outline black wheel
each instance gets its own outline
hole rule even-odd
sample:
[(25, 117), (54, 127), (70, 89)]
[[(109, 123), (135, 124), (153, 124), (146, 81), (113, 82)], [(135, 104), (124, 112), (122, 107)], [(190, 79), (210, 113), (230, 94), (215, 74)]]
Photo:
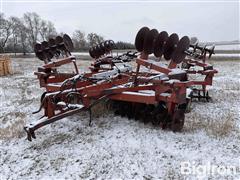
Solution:
[(146, 105), (146, 106), (143, 111), (142, 119), (144, 123), (144, 124), (148, 124), (147, 123), (152, 121), (152, 113), (154, 110), (154, 105), (153, 105), (149, 104), (151, 105)]
[(173, 53), (172, 56), (172, 60), (177, 64), (181, 63), (184, 59), (186, 56), (186, 55), (185, 51), (188, 50), (190, 44), (190, 40), (188, 36), (185, 36), (181, 38), (177, 45), (177, 47)]
[(164, 50), (164, 46), (168, 38), (168, 33), (166, 31), (162, 31), (156, 38), (155, 42), (154, 43), (154, 54), (155, 56), (160, 58), (162, 55)]
[(69, 52), (73, 51), (73, 47), (74, 48), (72, 40), (69, 35), (65, 34), (64, 33), (63, 38), (64, 44), (66, 48)]
[(137, 34), (135, 40), (135, 46), (137, 50), (137, 51), (141, 52), (143, 51), (144, 41), (146, 34), (151, 30), (147, 27), (144, 27), (140, 29)]
[(185, 113), (184, 115), (185, 111), (184, 109), (177, 109), (174, 113), (172, 117), (171, 128), (173, 132), (178, 132), (182, 131), (184, 125)]
[(152, 121), (151, 121), (154, 126), (160, 126), (160, 124), (166, 121), (167, 115), (167, 110), (164, 104), (163, 103), (159, 103), (157, 107), (155, 109), (153, 113), (153, 116)]
[(158, 35), (158, 31), (155, 29), (154, 29), (150, 30), (150, 31), (146, 33), (144, 40), (143, 50), (145, 54), (152, 54), (154, 50), (154, 44), (155, 40)]
[(177, 34), (173, 33), (174, 34), (171, 34), (167, 40), (165, 45), (164, 46), (164, 52), (163, 52), (165, 60), (169, 60), (171, 59), (174, 52), (176, 48), (177, 44), (179, 40), (179, 38)]

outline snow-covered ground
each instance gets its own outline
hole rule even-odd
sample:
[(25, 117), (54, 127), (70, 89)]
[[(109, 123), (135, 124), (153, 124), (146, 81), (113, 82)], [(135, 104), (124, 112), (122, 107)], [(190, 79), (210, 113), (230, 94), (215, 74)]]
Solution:
[(238, 43), (239, 44), (234, 44), (230, 45), (232, 44), (224, 45), (216, 45), (215, 48), (217, 50), (240, 50), (240, 44)]
[[(84, 113), (66, 118), (37, 131), (37, 139), (32, 142), (28, 142), (22, 128), (25, 123), (36, 120), (41, 114), (34, 115), (30, 113), (39, 108), (39, 99), (42, 92), (38, 85), (38, 81), (32, 72), (42, 63), (35, 59), (22, 59), (18, 58), (13, 60), (15, 74), (7, 77), (0, 77), (0, 96), (1, 100), (0, 115), (0, 179), (11, 179), (109, 179), (182, 179), (186, 178), (195, 179), (199, 177), (217, 179), (240, 179), (240, 173), (240, 70), (240, 61), (211, 61), (219, 72), (214, 79), (214, 83), (210, 90), (212, 103), (196, 102), (192, 104), (191, 112), (186, 115), (184, 131), (180, 133), (175, 133), (158, 128), (151, 125), (105, 113), (99, 117), (95, 117), (92, 126), (88, 126), (88, 115)], [(228, 171), (223, 176), (217, 172), (194, 175), (187, 175), (181, 174), (181, 166), (182, 162), (188, 162), (200, 169), (209, 163), (213, 166), (218, 166), (227, 171), (229, 166), (237, 167), (236, 171)], [(86, 71), (90, 62), (85, 62), (78, 61), (78, 65), (81, 71)]]

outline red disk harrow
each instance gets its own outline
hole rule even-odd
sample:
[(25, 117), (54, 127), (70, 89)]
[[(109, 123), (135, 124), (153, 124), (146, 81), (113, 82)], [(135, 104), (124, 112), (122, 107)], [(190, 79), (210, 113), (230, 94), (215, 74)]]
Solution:
[[(112, 40), (105, 41), (95, 46), (90, 48), (89, 53), (94, 60), (88, 73), (82, 73), (78, 70), (75, 57), (70, 54), (73, 49), (73, 44), (71, 39), (66, 33), (63, 37), (59, 36), (53, 39), (36, 44), (34, 49), (37, 57), (45, 63), (35, 74), (39, 78), (40, 86), (46, 89), (41, 98), (41, 105), (37, 113), (43, 109), (44, 113), (41, 119), (24, 127), (29, 141), (36, 137), (34, 132), (40, 128), (63, 118), (84, 111), (89, 111), (91, 124), (91, 108), (100, 102), (104, 101), (108, 103), (110, 108), (115, 114), (142, 121), (145, 123), (150, 122), (154, 125), (159, 126), (165, 129), (170, 129), (175, 132), (181, 131), (184, 125), (184, 115), (188, 106), (192, 99), (205, 100), (210, 100), (206, 86), (211, 85), (214, 74), (218, 72), (209, 64), (205, 62), (208, 53), (210, 58), (214, 52), (214, 48), (201, 47), (195, 42), (190, 42), (190, 40), (186, 35), (179, 40), (178, 35), (174, 33), (170, 35), (165, 31), (159, 32), (155, 29), (150, 30), (148, 27), (142, 27), (136, 35), (135, 44), (137, 52), (127, 52), (116, 56), (111, 51), (116, 47)], [(59, 67), (71, 63), (75, 69), (75, 73), (59, 73)], [(191, 80), (191, 75), (198, 75), (203, 78), (199, 80)]]

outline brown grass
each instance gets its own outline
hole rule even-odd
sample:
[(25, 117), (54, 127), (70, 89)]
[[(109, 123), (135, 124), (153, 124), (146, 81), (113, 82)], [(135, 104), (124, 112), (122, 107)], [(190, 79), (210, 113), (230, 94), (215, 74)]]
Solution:
[(109, 103), (105, 101), (101, 102), (92, 107), (92, 114), (93, 118), (105, 117), (109, 114), (110, 110)]
[(231, 133), (237, 130), (234, 116), (230, 111), (226, 113), (218, 119), (213, 120), (215, 121), (210, 121), (206, 129), (208, 135), (217, 138), (221, 138), (229, 136)]
[(238, 129), (236, 126), (236, 120), (235, 116), (231, 111), (227, 111), (227, 112), (221, 115), (210, 117), (204, 117), (200, 115), (196, 115), (193, 117), (188, 118), (192, 120), (185, 123), (185, 131), (189, 132), (193, 132), (197, 130), (204, 130), (207, 134), (208, 136), (216, 138), (222, 138), (226, 137), (230, 135), (234, 132), (238, 131)]

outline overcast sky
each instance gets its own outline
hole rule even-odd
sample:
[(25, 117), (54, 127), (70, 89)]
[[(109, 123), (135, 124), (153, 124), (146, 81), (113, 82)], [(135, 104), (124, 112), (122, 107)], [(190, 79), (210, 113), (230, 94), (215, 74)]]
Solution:
[(86, 33), (95, 32), (101, 34), (107, 39), (119, 40), (131, 42), (134, 42), (135, 36), (139, 28), (143, 26), (148, 26), (151, 28), (155, 28), (159, 31), (166, 30), (169, 34), (175, 32), (181, 36), (185, 35), (192, 36), (196, 36), (202, 41), (210, 41), (233, 40), (239, 39), (239, 1), (225, 2), (156, 2), (120, 2), (116, 3), (110, 2), (67, 2), (40, 2), (43, 0), (38, 0), (38, 3), (13, 1), (9, 0), (2, 1), (2, 10), (6, 16), (16, 16), (21, 17), (26, 12), (36, 12), (44, 19), (52, 21), (57, 29), (57, 31), (71, 34), (74, 30), (79, 29)]

